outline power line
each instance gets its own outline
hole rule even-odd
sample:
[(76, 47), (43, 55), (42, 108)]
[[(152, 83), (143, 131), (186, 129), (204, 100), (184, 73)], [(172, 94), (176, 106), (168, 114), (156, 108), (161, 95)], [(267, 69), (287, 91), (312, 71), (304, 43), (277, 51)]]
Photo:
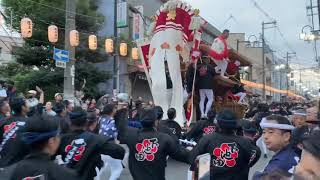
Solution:
[[(275, 21), (275, 19), (270, 16), (255, 0), (251, 0), (251, 1), (254, 5), (262, 14), (270, 20), (268, 21)], [(281, 30), (280, 29), (278, 24), (275, 28), (276, 28), (282, 39), (287, 47), (290, 51), (295, 52), (292, 47), (289, 43), (287, 39), (285, 37)]]
[[(47, 8), (49, 8), (65, 12), (69, 12), (69, 13), (85, 17), (92, 18), (96, 20), (100, 19), (96, 16), (97, 17), (93, 16), (87, 15), (79, 13), (74, 13), (67, 11), (63, 9), (48, 5), (43, 3), (37, 2), (33, 0), (26, 0), (37, 4), (38, 4)], [(4, 13), (1, 10), (1, 14), (6, 18), (4, 19), (8, 19), (8, 17), (6, 17)], [(7, 6), (6, 6), (0, 2), (0, 5), (5, 7), (9, 7)], [(97, 23), (97, 22), (94, 24), (99, 25), (103, 25), (105, 24)], [(36, 18), (38, 17), (31, 16), (31, 17)], [(18, 17), (22, 18), (24, 17), (20, 16)], [(64, 26), (60, 24), (59, 26)], [(51, 22), (50, 26), (52, 24)], [(57, 22), (56, 24), (58, 25)]]
[(45, 7), (58, 10), (64, 12), (68, 12), (68, 13), (77, 15), (90, 18), (97, 19), (99, 18), (97, 17), (96, 17), (88, 15), (77, 13), (72, 12), (68, 11), (67, 11), (64, 9), (59, 8), (48, 5), (43, 3), (37, 2), (33, 0), (26, 0), (37, 4), (38, 4)]
[(267, 12), (263, 10), (255, 0), (251, 0), (251, 1), (257, 9), (265, 15), (269, 20), (269, 21), (273, 22), (271, 21), (275, 21), (275, 19), (270, 16)]
[(231, 20), (232, 20), (237, 23), (238, 23), (238, 22), (235, 17), (231, 14), (230, 15), (224, 23), (222, 24), (221, 29), (223, 29), (227, 23)]

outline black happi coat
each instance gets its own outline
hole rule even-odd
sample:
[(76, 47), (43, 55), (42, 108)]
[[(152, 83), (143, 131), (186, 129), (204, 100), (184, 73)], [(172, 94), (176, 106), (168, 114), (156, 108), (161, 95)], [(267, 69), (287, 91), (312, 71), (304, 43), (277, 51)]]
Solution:
[[(197, 145), (192, 152), (191, 161), (193, 163), (198, 155), (209, 153), (211, 156), (210, 175), (210, 179), (219, 180), (221, 179), (226, 180), (237, 180), (248, 179), (249, 167), (253, 166), (258, 160), (260, 156), (261, 152), (259, 148), (256, 145), (252, 144), (250, 140), (240, 136), (223, 134), (218, 133), (214, 133), (203, 137)], [(195, 164), (192, 164), (191, 170), (195, 168)]]
[(205, 135), (208, 135), (213, 133), (216, 132), (216, 124), (208, 120), (199, 120), (201, 121), (197, 121), (195, 125), (192, 128), (186, 135), (187, 139), (190, 140), (192, 139), (197, 142)]
[(61, 141), (60, 146), (58, 150), (58, 154), (61, 154), (63, 160), (66, 164), (67, 167), (71, 168), (76, 170), (80, 177), (84, 180), (91, 180), (96, 176), (95, 167), (98, 166), (101, 161), (101, 154), (105, 155), (109, 155), (114, 158), (119, 159), (123, 159), (125, 151), (120, 145), (115, 144), (105, 137), (81, 130), (76, 130), (66, 134), (61, 137)]
[(177, 144), (175, 140), (170, 135), (159, 132), (154, 129), (143, 129), (139, 130), (132, 128), (128, 128), (126, 131), (126, 135), (121, 139), (123, 143), (127, 144), (130, 150), (129, 159), (129, 168), (133, 179), (138, 180), (165, 180), (165, 169), (168, 155), (174, 159), (184, 162), (188, 162), (188, 152)]
[(21, 138), (21, 133), (25, 131), (27, 127), (27, 124), (28, 118), (25, 117), (15, 116), (3, 122), (0, 125), (0, 137), (1, 135), (0, 142), (0, 167), (3, 167), (8, 166), (21, 160), (29, 153), (29, 149), (27, 145), (23, 143), (22, 139)]
[(33, 154), (27, 155), (25, 159), (16, 164), (13, 175), (11, 176), (10, 180), (20, 180), (29, 178), (32, 179), (58, 180), (63, 180), (61, 179), (70, 180), (77, 180), (78, 178), (75, 172), (68, 168), (63, 167), (58, 165), (51, 161), (51, 157), (47, 154), (41, 153), (35, 153)]
[(197, 82), (197, 87), (200, 89), (212, 89), (213, 87), (213, 78), (215, 75), (215, 71), (211, 64), (204, 63), (202, 64), (200, 64), (197, 69), (197, 76), (196, 74)]
[(170, 129), (170, 130), (174, 136), (176, 136), (177, 139), (180, 139), (181, 137), (182, 128), (181, 127), (176, 121), (169, 119), (168, 120), (164, 120), (160, 121), (160, 124)]

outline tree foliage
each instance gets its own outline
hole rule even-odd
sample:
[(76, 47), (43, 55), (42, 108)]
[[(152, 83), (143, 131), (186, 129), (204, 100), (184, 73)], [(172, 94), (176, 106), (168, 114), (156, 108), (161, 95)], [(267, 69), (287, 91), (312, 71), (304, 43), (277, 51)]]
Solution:
[[(12, 64), (7, 67), (0, 74), (8, 78), (14, 79), (17, 83), (18, 89), (22, 91), (33, 88), (37, 85), (41, 86), (51, 98), (55, 92), (62, 92), (63, 82), (63, 69), (55, 67), (53, 59), (53, 47), (64, 49), (65, 19), (65, 0), (1, 0), (7, 16), (13, 10), (13, 27), (20, 32), (20, 20), (24, 17), (29, 17), (33, 22), (33, 36), (29, 39), (25, 39), (25, 44), (20, 48), (15, 49), (13, 52), (17, 59), (18, 64)], [(76, 28), (80, 33), (80, 45), (76, 49), (76, 60), (75, 87), (79, 90), (85, 78), (87, 82), (85, 90), (89, 95), (94, 97), (100, 95), (96, 88), (97, 83), (105, 82), (109, 77), (108, 72), (98, 70), (91, 62), (99, 62), (104, 61), (108, 58), (101, 46), (98, 50), (93, 52), (88, 49), (87, 39), (90, 34), (97, 34), (98, 30), (103, 26), (104, 20), (103, 15), (98, 12), (98, 8), (99, 0), (77, 0)], [(59, 41), (55, 44), (49, 43), (47, 37), (47, 29), (50, 24), (55, 24), (59, 29)], [(40, 69), (36, 71), (31, 69), (35, 66)]]

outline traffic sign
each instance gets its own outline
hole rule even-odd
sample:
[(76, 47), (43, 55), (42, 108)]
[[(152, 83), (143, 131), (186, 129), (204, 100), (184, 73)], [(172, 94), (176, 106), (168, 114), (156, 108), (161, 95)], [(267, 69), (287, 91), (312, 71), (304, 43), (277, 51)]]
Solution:
[(55, 63), (56, 67), (65, 68), (66, 68), (66, 62), (60, 61), (55, 61)]
[(69, 62), (69, 51), (65, 50), (61, 50), (61, 49), (54, 48), (53, 60), (54, 59), (56, 61)]

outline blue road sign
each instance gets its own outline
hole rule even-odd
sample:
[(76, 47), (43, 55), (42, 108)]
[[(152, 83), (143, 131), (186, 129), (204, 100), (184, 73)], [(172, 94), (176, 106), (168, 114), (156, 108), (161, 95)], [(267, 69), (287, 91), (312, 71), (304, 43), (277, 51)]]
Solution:
[(53, 60), (54, 59), (56, 61), (69, 62), (69, 51), (65, 50), (61, 50), (61, 49), (54, 48)]

